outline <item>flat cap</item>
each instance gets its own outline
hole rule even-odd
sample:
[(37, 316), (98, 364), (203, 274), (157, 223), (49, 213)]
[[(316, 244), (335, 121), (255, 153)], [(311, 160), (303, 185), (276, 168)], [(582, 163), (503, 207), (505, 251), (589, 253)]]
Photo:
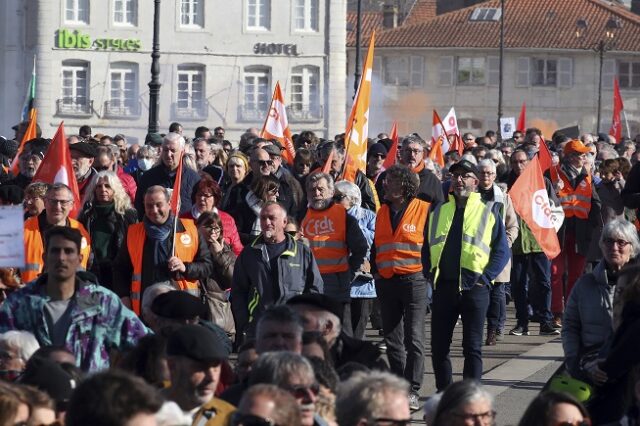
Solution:
[(174, 330), (168, 339), (167, 346), (167, 354), (170, 356), (183, 356), (196, 361), (205, 362), (212, 362), (227, 359), (230, 353), (227, 345), (213, 332), (204, 326), (198, 325), (184, 325)]
[(476, 165), (467, 160), (461, 160), (454, 164), (449, 168), (449, 172), (453, 174), (457, 172), (468, 173), (466, 172), (473, 173), (477, 177), (479, 174)]
[(186, 320), (198, 317), (203, 318), (206, 314), (206, 308), (199, 298), (184, 291), (178, 290), (162, 293), (154, 299), (151, 306), (151, 311), (158, 316), (165, 318), (179, 320)]
[(84, 157), (89, 158), (94, 158), (97, 154), (97, 150), (90, 144), (86, 142), (79, 142), (69, 145), (70, 151), (74, 151), (80, 154)]

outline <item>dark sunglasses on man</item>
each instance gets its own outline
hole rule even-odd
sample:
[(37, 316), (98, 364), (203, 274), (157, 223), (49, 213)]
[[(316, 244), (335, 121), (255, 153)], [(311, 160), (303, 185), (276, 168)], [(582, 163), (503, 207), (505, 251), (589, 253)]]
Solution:
[(248, 414), (244, 414), (237, 412), (232, 415), (231, 426), (278, 426), (273, 420), (254, 415)]

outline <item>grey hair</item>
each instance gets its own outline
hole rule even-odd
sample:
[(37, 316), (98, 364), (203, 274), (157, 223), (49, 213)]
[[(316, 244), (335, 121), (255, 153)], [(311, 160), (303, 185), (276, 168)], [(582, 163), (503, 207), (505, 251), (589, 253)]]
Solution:
[(342, 180), (335, 183), (335, 189), (346, 196), (352, 204), (352, 206), (361, 206), (361, 192), (358, 186), (350, 181)]
[(150, 316), (156, 316), (151, 310), (151, 306), (156, 297), (162, 294), (171, 291), (178, 289), (168, 281), (164, 281), (153, 284), (145, 289), (142, 296), (141, 311), (141, 317), (147, 321)]
[(500, 150), (496, 149), (491, 149), (487, 152), (487, 156), (491, 156), (491, 159), (498, 160), (499, 163), (504, 164), (505, 164), (505, 160), (504, 156)]
[(401, 147), (404, 148), (411, 144), (418, 144), (422, 147), (426, 154), (429, 148), (427, 142), (418, 135), (414, 133), (407, 136), (402, 140)]
[(332, 313), (328, 311), (324, 310), (317, 310), (315, 314), (318, 322), (319, 329), (321, 330), (325, 328), (326, 324), (330, 321), (334, 325), (333, 330), (336, 337), (340, 334), (341, 330), (341, 321), (339, 317)]
[(468, 403), (480, 400), (484, 400), (488, 402), (491, 407), (493, 407), (493, 396), (477, 381), (468, 379), (462, 381), (456, 382), (452, 384), (446, 389), (441, 398), (435, 415), (434, 424), (448, 424), (443, 420), (451, 413), (461, 408)]
[(496, 165), (494, 161), (490, 159), (484, 159), (480, 161), (479, 161), (477, 166), (479, 169), (485, 167), (491, 169), (489, 170), (495, 173), (496, 171)]
[(330, 174), (321, 172), (316, 172), (309, 174), (306, 180), (306, 187), (307, 193), (311, 188), (313, 184), (324, 178), (327, 182), (327, 186), (332, 194), (335, 190), (335, 186), (333, 178)]
[(157, 160), (157, 150), (153, 147), (150, 145), (143, 145), (141, 146), (140, 146), (138, 151), (136, 154), (136, 158), (140, 158), (143, 156), (149, 156), (155, 160)]
[(377, 371), (366, 373), (358, 373), (339, 385), (337, 392), (335, 408), (337, 423), (342, 426), (356, 426), (361, 419), (366, 419), (368, 424), (375, 424), (374, 419), (381, 417), (385, 411), (385, 404), (391, 394), (402, 394), (408, 398), (409, 388), (409, 383), (405, 380), (387, 372)]
[(604, 225), (599, 242), (600, 249), (604, 250), (604, 240), (610, 238), (621, 238), (630, 243), (631, 243), (631, 257), (634, 257), (640, 253), (640, 239), (634, 225), (629, 221), (622, 219), (615, 219)]
[(145, 193), (145, 197), (149, 195), (151, 195), (157, 192), (162, 192), (165, 196), (167, 202), (169, 202), (171, 197), (169, 192), (168, 189), (160, 185), (153, 185), (147, 189)]
[(287, 351), (278, 351), (276, 352), (267, 352), (260, 355), (253, 366), (250, 376), (250, 385), (261, 384), (259, 383), (274, 384), (281, 387), (287, 386), (290, 377), (297, 376), (314, 381), (315, 377), (313, 368), (309, 361), (301, 355)]
[(95, 189), (100, 179), (105, 180), (114, 192), (113, 200), (115, 212), (121, 215), (124, 215), (125, 211), (131, 208), (131, 201), (122, 184), (115, 172), (105, 170), (97, 173), (90, 182), (85, 192), (85, 198), (83, 204), (89, 203), (93, 203), (95, 198)]
[(19, 357), (26, 363), (31, 357), (40, 347), (39, 343), (33, 334), (27, 331), (10, 330), (4, 333), (0, 334), (0, 342), (17, 351)]
[(183, 136), (178, 133), (172, 132), (170, 132), (164, 137), (162, 146), (170, 142), (178, 142), (179, 145), (181, 149), (184, 149), (186, 142)]
[(468, 154), (464, 154), (459, 161), (466, 160), (470, 162), (475, 165), (478, 163), (476, 157), (472, 154), (466, 153)]

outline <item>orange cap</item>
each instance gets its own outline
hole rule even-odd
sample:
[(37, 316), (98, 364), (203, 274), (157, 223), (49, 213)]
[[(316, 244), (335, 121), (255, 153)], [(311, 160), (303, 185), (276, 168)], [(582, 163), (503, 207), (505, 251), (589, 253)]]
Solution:
[(563, 154), (566, 155), (573, 153), (586, 153), (590, 152), (590, 148), (585, 146), (580, 140), (574, 139), (569, 142), (565, 145), (563, 150)]

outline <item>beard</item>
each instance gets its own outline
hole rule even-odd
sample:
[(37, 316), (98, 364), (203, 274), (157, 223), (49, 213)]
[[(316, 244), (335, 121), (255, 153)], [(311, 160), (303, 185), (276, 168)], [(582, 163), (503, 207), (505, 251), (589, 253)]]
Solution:
[(314, 201), (310, 201), (310, 205), (312, 209), (317, 210), (323, 210), (327, 208), (330, 204), (332, 199), (328, 198), (330, 199), (326, 199)]

